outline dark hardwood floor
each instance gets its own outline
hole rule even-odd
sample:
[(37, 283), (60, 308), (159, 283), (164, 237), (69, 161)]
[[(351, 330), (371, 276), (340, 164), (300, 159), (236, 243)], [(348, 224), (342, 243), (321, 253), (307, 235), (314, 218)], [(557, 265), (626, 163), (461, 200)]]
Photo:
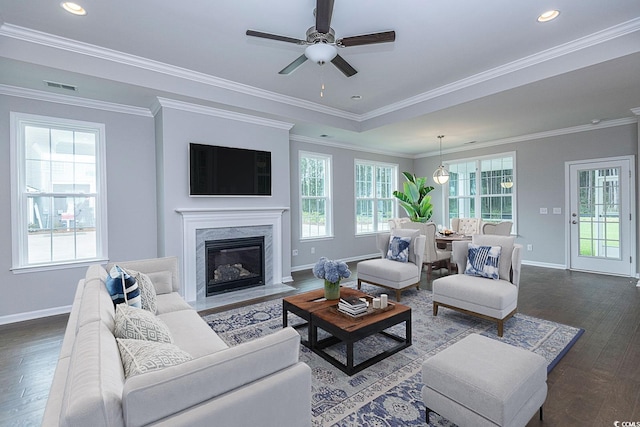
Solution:
[[(615, 421), (640, 421), (640, 292), (635, 279), (523, 266), (519, 302), (519, 312), (583, 328), (585, 332), (576, 344), (548, 376), (549, 393), (545, 405), (543, 423), (534, 417), (527, 426), (613, 426)], [(0, 326), (0, 426), (27, 426), (40, 424), (67, 319), (66, 315)], [(308, 271), (293, 273), (295, 293), (306, 291), (323, 285)], [(422, 291), (427, 292), (432, 289), (423, 273)], [(208, 312), (222, 311), (233, 307), (226, 307)], [(355, 274), (355, 263), (349, 265)]]

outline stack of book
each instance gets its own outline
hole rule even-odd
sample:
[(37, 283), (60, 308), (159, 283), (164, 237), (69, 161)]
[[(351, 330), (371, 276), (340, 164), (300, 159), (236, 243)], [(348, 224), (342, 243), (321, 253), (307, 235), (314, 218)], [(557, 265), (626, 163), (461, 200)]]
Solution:
[(367, 310), (367, 303), (364, 301), (356, 297), (346, 297), (344, 298), (340, 298), (338, 305), (338, 310), (349, 315), (354, 316), (365, 313)]

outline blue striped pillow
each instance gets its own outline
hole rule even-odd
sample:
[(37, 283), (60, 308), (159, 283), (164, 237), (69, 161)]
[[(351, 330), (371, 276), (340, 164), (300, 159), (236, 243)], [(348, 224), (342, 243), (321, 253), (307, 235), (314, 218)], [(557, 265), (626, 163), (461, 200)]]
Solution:
[(501, 252), (501, 246), (484, 246), (473, 244), (469, 244), (468, 249), (468, 257), (466, 267), (464, 274), (499, 280), (499, 260)]
[(141, 308), (141, 299), (140, 290), (135, 278), (130, 275), (117, 265), (114, 265), (111, 269), (106, 280), (106, 286), (115, 306), (121, 303), (125, 303), (130, 306), (134, 307)]

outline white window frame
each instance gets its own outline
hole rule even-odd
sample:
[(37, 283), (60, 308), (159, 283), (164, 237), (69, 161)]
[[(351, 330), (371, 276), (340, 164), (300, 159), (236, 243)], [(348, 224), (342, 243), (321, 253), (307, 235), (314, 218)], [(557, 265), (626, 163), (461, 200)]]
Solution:
[[(43, 271), (90, 265), (108, 260), (108, 252), (106, 169), (105, 124), (20, 113), (10, 112), (10, 154), (11, 188), (12, 272), (17, 273)], [(28, 228), (26, 179), (24, 129), (26, 125), (33, 125), (77, 131), (86, 131), (96, 133), (96, 191), (95, 195), (96, 203), (95, 217), (96, 225), (96, 256), (92, 258), (87, 258), (32, 264), (28, 264)], [(69, 196), (78, 195), (70, 192)]]
[[(376, 194), (375, 187), (376, 189), (376, 176), (375, 169), (382, 167), (392, 169), (392, 176), (394, 181), (392, 184), (392, 188), (396, 190), (398, 189), (399, 164), (359, 159), (354, 159), (354, 216), (355, 236), (361, 236), (375, 234), (387, 231), (389, 231), (389, 227), (388, 223), (384, 224), (378, 224), (377, 203), (379, 199)], [(358, 231), (358, 211), (357, 206), (359, 198), (357, 192), (358, 192), (356, 179), (357, 177), (357, 167), (361, 165), (370, 166), (374, 168), (374, 172), (372, 175), (374, 180), (373, 185), (374, 190), (373, 201), (373, 215), (374, 227), (373, 231)], [(390, 199), (393, 203), (392, 219), (393, 218), (398, 216), (398, 204), (396, 196), (391, 195)]]
[[(488, 155), (469, 158), (459, 159), (445, 163), (445, 167), (450, 170), (452, 164), (467, 163), (475, 162), (476, 166), (476, 194), (471, 196), (463, 196), (464, 198), (473, 199), (475, 207), (475, 218), (482, 219), (481, 207), (483, 195), (485, 198), (487, 195), (481, 193), (481, 173), (482, 175), (481, 165), (482, 161), (511, 157), (513, 162), (512, 173), (512, 182), (511, 193), (507, 194), (511, 196), (512, 210), (512, 216), (511, 220), (513, 223), (512, 234), (517, 234), (517, 186), (516, 155), (516, 151)], [(444, 185), (443, 194), (443, 204), (444, 220), (448, 225), (450, 221), (449, 204), (449, 183)]]
[[(299, 204), (300, 208), (299, 223), (300, 240), (311, 240), (324, 239), (333, 237), (333, 233), (332, 196), (333, 192), (332, 183), (332, 155), (328, 154), (305, 151), (299, 151), (298, 157), (299, 191)], [(312, 197), (315, 199), (323, 198), (325, 202), (325, 235), (303, 237), (303, 200), (305, 197), (302, 193), (302, 177), (300, 173), (300, 167), (303, 158), (308, 158), (326, 161), (325, 174), (325, 186), (326, 194), (322, 197)]]

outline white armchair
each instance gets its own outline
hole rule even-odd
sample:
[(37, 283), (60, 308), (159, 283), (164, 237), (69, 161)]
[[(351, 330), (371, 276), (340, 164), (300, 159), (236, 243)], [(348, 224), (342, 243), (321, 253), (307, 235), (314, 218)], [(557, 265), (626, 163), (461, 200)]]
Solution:
[[(408, 230), (395, 230), (391, 233), (385, 233), (377, 234), (377, 246), (381, 254), (381, 258), (362, 261), (357, 264), (357, 288), (360, 289), (363, 282), (387, 288), (395, 291), (396, 301), (400, 302), (402, 290), (415, 286), (419, 290), (425, 243), (425, 236), (418, 234), (418, 231)], [(398, 236), (405, 237), (411, 237), (411, 242), (409, 248), (408, 262), (404, 262), (387, 259), (387, 254), (390, 237), (392, 233)]]
[(431, 281), (433, 268), (446, 268), (449, 273), (451, 270), (451, 250), (439, 249), (436, 242), (436, 224), (432, 222), (425, 223), (413, 222), (405, 222), (399, 225), (403, 229), (412, 229), (419, 230), (420, 234), (425, 235), (425, 246), (423, 263), (427, 266), (427, 280)]
[(516, 313), (521, 267), (521, 252), (522, 246), (514, 243), (515, 237), (509, 236), (485, 235), (473, 235), (472, 243), (480, 245), (501, 247), (501, 253), (499, 259), (499, 276), (497, 280), (464, 274), (467, 265), (468, 249), (469, 243), (464, 241), (454, 241), (452, 258), (458, 267), (458, 274), (446, 276), (433, 281), (433, 316), (437, 315), (440, 306), (459, 311), (471, 315), (497, 322), (498, 336), (503, 336), (504, 322)]

